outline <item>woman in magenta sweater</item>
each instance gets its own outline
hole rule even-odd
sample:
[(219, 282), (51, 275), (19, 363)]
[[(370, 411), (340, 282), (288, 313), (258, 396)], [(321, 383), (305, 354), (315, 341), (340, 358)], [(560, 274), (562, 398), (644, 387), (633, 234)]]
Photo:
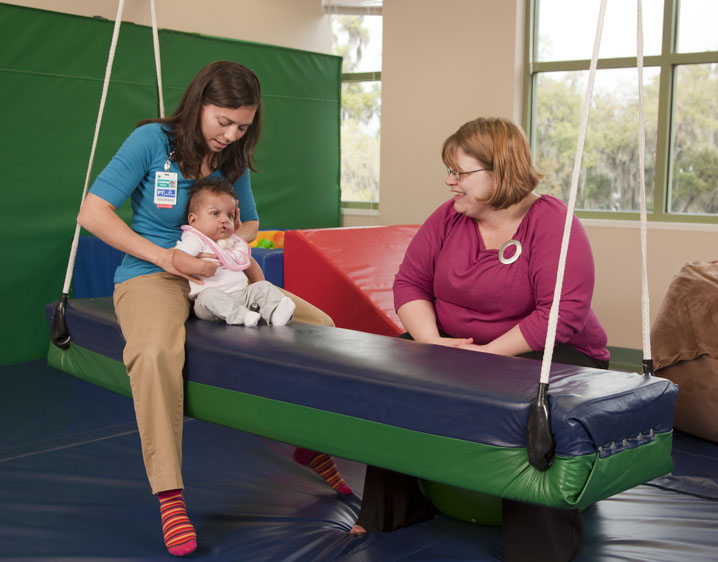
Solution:
[[(394, 283), (395, 309), (410, 338), (420, 342), (504, 355), (540, 359), (544, 348), (567, 206), (555, 197), (533, 193), (542, 175), (533, 168), (528, 140), (522, 130), (508, 119), (480, 118), (463, 125), (443, 143), (442, 155), (452, 199), (441, 205), (422, 225), (408, 248)], [(607, 369), (608, 365), (607, 336), (590, 306), (594, 285), (594, 265), (588, 237), (578, 220), (574, 220), (569, 244), (553, 362)], [(503, 528), (505, 559), (509, 561), (569, 561), (579, 545), (582, 533), (581, 515), (578, 510), (560, 510), (503, 500)], [(352, 533), (390, 531), (434, 516), (437, 512), (421, 493), (416, 479), (375, 467), (367, 467), (362, 509)]]

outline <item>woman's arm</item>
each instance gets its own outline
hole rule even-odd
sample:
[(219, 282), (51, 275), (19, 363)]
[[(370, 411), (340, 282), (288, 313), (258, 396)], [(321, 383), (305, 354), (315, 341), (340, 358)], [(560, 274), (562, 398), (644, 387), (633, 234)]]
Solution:
[(117, 214), (114, 206), (98, 196), (88, 193), (82, 205), (76, 221), (88, 231), (109, 245), (119, 250), (156, 265), (168, 272), (195, 281), (202, 281), (180, 272), (172, 265), (172, 255), (176, 250), (163, 248), (149, 241), (132, 230)]
[(259, 229), (259, 220), (249, 220), (241, 223), (241, 227), (234, 233), (248, 243), (253, 242), (257, 237)]
[(533, 351), (521, 332), (518, 323), (507, 332), (487, 344), (481, 345), (472, 344), (466, 345), (460, 345), (461, 349), (466, 349), (507, 356), (514, 356)]
[[(535, 310), (519, 322), (522, 333), (534, 350), (542, 350), (545, 345), (549, 317), (554, 295), (556, 280), (556, 273), (563, 233), (563, 226), (565, 219), (565, 210), (563, 204), (559, 209), (541, 216), (530, 247), (523, 250), (531, 255), (529, 274), (531, 278), (535, 300)], [(566, 260), (566, 265), (561, 294), (558, 321), (556, 331), (556, 343), (565, 343), (584, 328), (590, 311), (595, 279), (593, 256), (588, 237), (579, 220), (574, 216)]]
[(458, 347), (472, 344), (473, 338), (456, 338), (442, 337), (439, 332), (436, 321), (436, 317), (433, 305), (431, 302), (424, 300), (415, 300), (406, 303), (399, 307), (397, 313), (403, 325), (415, 341), (453, 347)]
[(247, 169), (244, 174), (238, 178), (234, 185), (235, 193), (237, 197), (238, 206), (237, 227), (236, 234), (248, 243), (252, 242), (256, 239), (259, 228), (259, 218), (256, 207), (256, 203), (251, 188), (250, 173)]
[(197, 257), (188, 254), (181, 250), (177, 250), (173, 252), (172, 261), (173, 266), (180, 272), (192, 276), (199, 276), (207, 278), (214, 276), (216, 272), (218, 265), (216, 260), (201, 259)]

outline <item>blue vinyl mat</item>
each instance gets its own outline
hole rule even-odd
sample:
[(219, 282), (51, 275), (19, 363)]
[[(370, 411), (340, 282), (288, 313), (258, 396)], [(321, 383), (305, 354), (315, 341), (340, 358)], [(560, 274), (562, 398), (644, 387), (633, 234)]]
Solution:
[[(157, 499), (151, 495), (145, 476), (131, 401), (36, 362), (0, 366), (0, 560), (74, 561), (171, 560), (162, 543)], [(397, 532), (353, 538), (347, 534), (358, 513), (364, 469), (362, 464), (336, 459), (342, 474), (356, 492), (347, 499), (336, 495), (318, 476), (291, 460), (293, 447), (200, 421), (187, 419), (184, 437), (184, 474), (189, 515), (197, 529), (199, 549), (188, 558), (216, 561), (364, 562), (433, 561), (502, 561), (501, 529), (475, 526), (442, 516)], [(585, 539), (574, 561), (716, 561), (718, 555), (718, 445), (677, 432), (674, 439), (674, 473), (596, 503), (584, 512)]]

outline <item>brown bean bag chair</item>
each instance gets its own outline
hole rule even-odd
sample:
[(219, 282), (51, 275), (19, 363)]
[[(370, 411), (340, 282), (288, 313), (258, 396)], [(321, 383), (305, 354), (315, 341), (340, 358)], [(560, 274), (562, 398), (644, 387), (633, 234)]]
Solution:
[(718, 443), (718, 261), (698, 261), (687, 263), (674, 275), (651, 331), (652, 352), (656, 375), (670, 379), (679, 386), (674, 423), (675, 428)]

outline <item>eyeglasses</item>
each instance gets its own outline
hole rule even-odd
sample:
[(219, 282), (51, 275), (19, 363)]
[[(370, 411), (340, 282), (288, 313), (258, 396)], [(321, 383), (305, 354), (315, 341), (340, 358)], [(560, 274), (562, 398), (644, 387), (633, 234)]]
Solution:
[(486, 171), (493, 171), (489, 168), (484, 169), (480, 169), (469, 171), (459, 172), (447, 167), (447, 174), (453, 176), (456, 181), (460, 182), (463, 176), (479, 172)]

